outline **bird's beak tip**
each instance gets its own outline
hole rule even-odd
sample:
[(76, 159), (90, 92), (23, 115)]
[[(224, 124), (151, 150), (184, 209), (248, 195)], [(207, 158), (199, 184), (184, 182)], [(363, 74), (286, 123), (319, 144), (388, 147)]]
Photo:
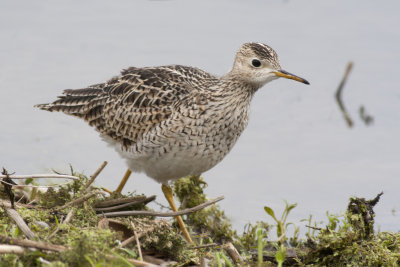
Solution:
[(305, 79), (295, 75), (283, 70), (278, 70), (280, 71), (276, 71), (275, 74), (276, 76), (285, 78), (295, 80), (302, 83), (309, 85), (310, 83)]

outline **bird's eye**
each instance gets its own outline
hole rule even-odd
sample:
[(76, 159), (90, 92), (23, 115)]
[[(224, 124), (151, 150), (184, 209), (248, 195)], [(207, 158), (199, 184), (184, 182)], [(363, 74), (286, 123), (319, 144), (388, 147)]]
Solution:
[(260, 67), (261, 66), (261, 62), (257, 59), (253, 59), (252, 61), (252, 65), (255, 67)]

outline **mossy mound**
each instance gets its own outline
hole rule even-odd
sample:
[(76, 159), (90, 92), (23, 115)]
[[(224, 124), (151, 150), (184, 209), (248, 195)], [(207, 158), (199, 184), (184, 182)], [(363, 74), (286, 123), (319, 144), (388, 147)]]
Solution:
[(399, 266), (400, 262), (400, 233), (384, 232), (374, 233), (374, 213), (373, 208), (378, 202), (382, 193), (372, 200), (366, 200), (362, 198), (351, 197), (349, 203), (345, 217), (340, 225), (335, 222), (338, 220), (331, 220), (331, 223), (325, 228), (320, 230), (319, 234), (314, 237), (309, 237), (305, 244), (309, 251), (303, 262), (309, 266)]
[[(86, 176), (75, 173), (80, 179), (56, 189), (50, 188), (44, 192), (35, 192), (35, 199), (30, 199), (31, 205), (24, 205), (16, 204), (16, 210), (29, 227), (35, 234), (34, 241), (40, 241), (50, 244), (64, 245), (67, 249), (59, 252), (55, 251), (27, 251), (20, 255), (10, 254), (0, 255), (0, 266), (95, 266), (133, 266), (124, 258), (132, 258), (133, 254), (137, 258), (139, 254), (136, 242), (132, 242), (122, 248), (121, 242), (127, 239), (135, 230), (138, 234), (150, 229), (147, 234), (140, 238), (141, 251), (151, 253), (156, 252), (157, 256), (162, 258), (166, 261), (189, 263), (199, 262), (199, 256), (196, 250), (189, 250), (187, 244), (168, 220), (157, 219), (152, 216), (122, 217), (112, 221), (113, 225), (101, 223), (101, 215), (95, 209), (97, 203), (112, 199), (124, 198), (128, 196), (116, 195), (97, 194), (85, 201), (75, 206), (62, 207), (66, 204), (83, 196), (88, 193), (84, 186), (88, 180)], [(0, 212), (0, 235), (16, 239), (25, 239), (24, 235), (6, 213), (3, 208)], [(73, 214), (72, 218), (67, 224), (63, 222), (71, 210)], [(141, 204), (127, 208), (137, 209), (145, 206)], [(96, 187), (91, 190), (98, 190)]]
[[(80, 179), (72, 183), (42, 192), (32, 190), (22, 194), (15, 191), (15, 196), (25, 195), (25, 205), (20, 202), (15, 205), (17, 211), (36, 236), (31, 240), (66, 247), (59, 251), (25, 248), (25, 253), (12, 253), (0, 255), (0, 266), (134, 266), (133, 260), (139, 260), (139, 244), (145, 261), (172, 266), (197, 266), (202, 262), (208, 262), (209, 266), (384, 266), (400, 266), (400, 233), (388, 232), (374, 233), (374, 214), (373, 207), (378, 203), (380, 195), (373, 200), (351, 197), (346, 213), (342, 218), (328, 214), (329, 223), (323, 227), (312, 226), (311, 218), (309, 223), (313, 230), (308, 233), (305, 238), (299, 238), (297, 226), (292, 236), (286, 236), (286, 228), (295, 224), (286, 221), (289, 213), (296, 205), (286, 203), (286, 208), (282, 217), (276, 216), (271, 208), (266, 207), (265, 211), (274, 218), (275, 223), (259, 222), (247, 225), (243, 233), (239, 234), (231, 228), (231, 224), (221, 209), (216, 204), (191, 214), (183, 216), (197, 247), (193, 247), (185, 242), (172, 219), (159, 219), (153, 216), (132, 216), (109, 219), (104, 218), (98, 208), (106, 203), (129, 199), (142, 199), (147, 197), (140, 195), (132, 195), (124, 196), (116, 194), (107, 195), (98, 188), (85, 189), (88, 179), (85, 175), (74, 173)], [(174, 190), (182, 209), (194, 207), (207, 201), (204, 191), (207, 185), (201, 177), (185, 177), (174, 183)], [(0, 236), (24, 241), (24, 235), (5, 211), (10, 207), (3, 207), (0, 211)], [(143, 201), (138, 204), (123, 208), (123, 210), (149, 210)], [(89, 193), (96, 192), (91, 197), (74, 205), (69, 205)], [(278, 229), (278, 240), (270, 241), (270, 232)], [(12, 194), (6, 192), (1, 195), (3, 205)], [(68, 223), (64, 223), (69, 213), (73, 214)]]

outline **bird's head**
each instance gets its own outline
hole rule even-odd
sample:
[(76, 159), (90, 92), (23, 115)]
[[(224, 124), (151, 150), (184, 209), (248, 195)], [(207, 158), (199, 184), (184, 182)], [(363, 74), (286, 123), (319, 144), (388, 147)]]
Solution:
[(306, 80), (281, 69), (277, 54), (274, 50), (267, 45), (260, 43), (244, 43), (236, 55), (234, 65), (231, 73), (244, 80), (244, 82), (251, 84), (258, 88), (271, 81), (281, 77), (298, 81), (306, 84), (310, 83)]

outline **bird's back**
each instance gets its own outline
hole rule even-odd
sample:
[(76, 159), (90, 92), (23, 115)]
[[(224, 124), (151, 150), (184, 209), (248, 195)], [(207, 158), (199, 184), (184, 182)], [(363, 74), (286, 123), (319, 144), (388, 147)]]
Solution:
[(144, 134), (164, 121), (167, 120), (184, 99), (194, 94), (205, 91), (219, 80), (215, 76), (196, 68), (178, 65), (141, 68), (131, 67), (122, 71), (120, 75), (115, 77), (104, 83), (96, 84), (83, 89), (70, 89), (64, 90), (63, 95), (53, 103), (37, 105), (39, 108), (50, 111), (60, 111), (83, 119), (93, 126), (102, 134), (127, 147), (139, 141)]

